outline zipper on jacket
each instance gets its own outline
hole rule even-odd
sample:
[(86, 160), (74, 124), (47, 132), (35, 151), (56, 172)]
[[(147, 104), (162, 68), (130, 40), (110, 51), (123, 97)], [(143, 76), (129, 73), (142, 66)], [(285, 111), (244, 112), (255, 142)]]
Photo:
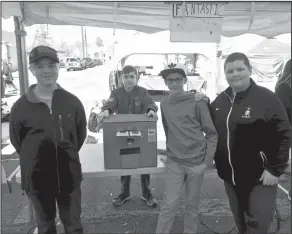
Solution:
[(263, 162), (263, 166), (265, 166), (266, 163), (267, 165), (267, 158), (265, 154), (261, 151), (260, 150), (260, 154)]
[(54, 143), (56, 156), (56, 160), (57, 174), (57, 179), (58, 191), (60, 194), (60, 184), (59, 171), (58, 156), (57, 144), (56, 131), (54, 125), (54, 121), (52, 113), (52, 109), (50, 109), (50, 113), (53, 123), (54, 139)]
[(60, 130), (61, 136), (61, 140), (64, 140), (63, 130), (62, 121), (62, 115), (59, 115), (59, 120)]
[(233, 100), (224, 92), (228, 97), (230, 99), (231, 103), (232, 104), (229, 112), (227, 118), (226, 122), (227, 130), (227, 143), (228, 155), (229, 163), (231, 167), (232, 173), (232, 181), (235, 187), (235, 185), (236, 185), (234, 177), (234, 169), (232, 165), (231, 159), (230, 142), (230, 137), (229, 120), (233, 107), (233, 105), (236, 95), (235, 93), (235, 95), (233, 99)]

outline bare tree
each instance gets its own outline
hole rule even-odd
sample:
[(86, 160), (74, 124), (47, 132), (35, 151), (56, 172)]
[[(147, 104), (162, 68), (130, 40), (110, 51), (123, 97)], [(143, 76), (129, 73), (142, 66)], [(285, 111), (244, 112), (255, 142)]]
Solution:
[(96, 40), (96, 45), (99, 47), (104, 47), (103, 41), (101, 37), (97, 37)]
[(32, 46), (32, 48), (37, 46), (39, 45), (52, 46), (53, 42), (53, 40), (51, 36), (49, 35), (48, 28), (47, 29), (46, 25), (38, 25), (35, 33), (34, 40)]

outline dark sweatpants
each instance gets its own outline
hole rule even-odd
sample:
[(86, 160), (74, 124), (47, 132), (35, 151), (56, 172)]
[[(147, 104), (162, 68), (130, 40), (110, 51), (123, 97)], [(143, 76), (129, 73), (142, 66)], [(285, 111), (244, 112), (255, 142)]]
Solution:
[(232, 212), (238, 229), (240, 234), (268, 234), (270, 226), (272, 221), (276, 206), (277, 186), (265, 186), (261, 184), (255, 185), (251, 193), (249, 200), (249, 214), (247, 214), (240, 209), (234, 188), (234, 187), (226, 182), (224, 182), (227, 195), (229, 199), (230, 207)]
[[(140, 176), (141, 181), (142, 191), (143, 196), (147, 196), (148, 195), (150, 191), (149, 189), (150, 179), (150, 175), (148, 174), (144, 174)], [(131, 176), (121, 176), (122, 192), (125, 195), (130, 195), (130, 188)]]
[(83, 230), (81, 222), (81, 191), (80, 186), (76, 186), (72, 193), (58, 193), (42, 191), (38, 192), (31, 192), (27, 193), (28, 198), (31, 200), (36, 214), (38, 229), (38, 234), (56, 234), (57, 232), (55, 223), (56, 213), (56, 200), (58, 206), (60, 218), (64, 226), (65, 232), (67, 234), (82, 234)]

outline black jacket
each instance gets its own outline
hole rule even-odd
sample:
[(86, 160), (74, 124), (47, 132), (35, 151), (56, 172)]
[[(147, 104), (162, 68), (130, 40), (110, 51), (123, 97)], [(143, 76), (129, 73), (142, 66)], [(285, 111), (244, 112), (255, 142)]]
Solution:
[(289, 145), (291, 141), (291, 129), (287, 115), (283, 106), (280, 101), (273, 92), (263, 87), (259, 86), (251, 79), (251, 85), (247, 90), (237, 93), (233, 102), (232, 91), (230, 87), (220, 94), (211, 104), (211, 111), (215, 126), (218, 133), (218, 141), (217, 150), (214, 158), (216, 165), (219, 177), (225, 181), (233, 185), (252, 184), (260, 183), (259, 180), (264, 169), (268, 170), (272, 174), (279, 177), (283, 173), (288, 161), (289, 155)]
[(81, 166), (78, 153), (87, 135), (86, 128), (86, 115), (82, 104), (78, 98), (60, 87), (54, 91), (52, 102), (52, 113), (47, 105), (39, 101), (35, 96), (33, 92), (34, 85), (30, 87), (28, 92), (19, 99), (17, 101), (12, 108), (10, 120), (10, 136), (11, 142), (20, 156), (21, 178), (22, 190), (29, 191), (35, 191), (48, 188), (48, 186), (59, 191), (70, 192), (76, 184), (81, 183), (82, 177)]
[(125, 88), (124, 87), (120, 87), (112, 91), (110, 97), (102, 108), (102, 111), (107, 110), (111, 111), (109, 112), (111, 113), (124, 114), (145, 114), (151, 109), (157, 113), (158, 107), (153, 101), (147, 90), (147, 89), (144, 88), (139, 86), (135, 86), (133, 90), (130, 93), (126, 92)]

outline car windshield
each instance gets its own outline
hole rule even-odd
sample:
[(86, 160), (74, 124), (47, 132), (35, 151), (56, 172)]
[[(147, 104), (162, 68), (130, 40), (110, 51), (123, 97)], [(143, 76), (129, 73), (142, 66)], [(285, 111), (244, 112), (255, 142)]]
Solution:
[(76, 62), (78, 60), (74, 58), (72, 58), (71, 57), (70, 62)]

